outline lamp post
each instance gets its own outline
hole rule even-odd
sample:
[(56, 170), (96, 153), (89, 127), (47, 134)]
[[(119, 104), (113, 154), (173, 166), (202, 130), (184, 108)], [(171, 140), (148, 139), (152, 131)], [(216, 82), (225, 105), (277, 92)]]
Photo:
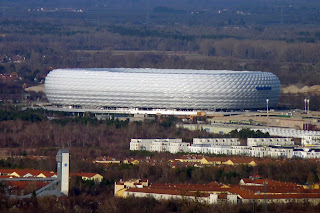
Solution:
[(307, 99), (308, 110), (307, 113), (309, 114), (310, 105), (310, 101), (311, 100)]
[(268, 107), (269, 99), (266, 99), (267, 107), (267, 127), (268, 125), (269, 120), (268, 111), (269, 111)]
[(305, 108), (305, 114), (307, 112), (307, 108), (306, 105), (307, 99), (304, 99), (305, 106), (304, 110)]

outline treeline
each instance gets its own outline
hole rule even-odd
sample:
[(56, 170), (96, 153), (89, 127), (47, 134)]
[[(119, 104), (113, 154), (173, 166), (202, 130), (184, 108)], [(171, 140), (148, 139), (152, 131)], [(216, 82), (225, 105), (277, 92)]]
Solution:
[[(52, 2), (48, 1), (10, 1), (6, 0), (1, 3), (7, 9), (0, 13), (10, 17), (36, 17), (40, 18), (47, 17), (62, 17), (66, 19), (79, 19), (83, 18), (92, 19), (109, 22), (136, 24), (142, 24), (151, 23), (155, 25), (167, 24), (174, 25), (201, 25), (214, 26), (237, 25), (287, 25), (304, 25), (302, 24), (315, 25), (320, 23), (320, 16), (315, 8), (319, 8), (319, 2), (316, 0), (303, 1), (271, 0), (267, 1), (261, 0), (254, 1), (246, 0), (226, 0), (222, 2), (218, 0), (189, 0), (187, 4), (182, 0), (156, 0), (152, 1), (140, 0), (130, 1), (132, 0), (102, 1), (97, 0), (93, 1), (86, 0), (72, 1), (56, 1)], [(44, 8), (44, 10), (37, 10), (40, 8)], [(79, 12), (80, 8), (83, 11)]]
[(248, 129), (242, 129), (239, 131), (235, 129), (230, 132), (229, 135), (234, 138), (244, 139), (251, 138), (270, 138), (270, 136), (268, 132), (264, 133), (259, 130), (256, 131)]
[[(25, 57), (23, 61), (19, 63), (8, 62), (0, 64), (0, 73), (16, 73), (31, 85), (34, 79), (41, 80), (51, 69), (65, 67), (138, 67), (206, 69), (258, 70), (272, 72), (278, 76), (282, 84), (294, 84), (313, 85), (320, 84), (320, 47), (318, 42), (320, 33), (319, 28), (292, 27), (292, 28), (265, 26), (236, 27), (232, 26), (225, 27), (187, 26), (164, 27), (100, 23), (89, 21), (80, 21), (76, 23), (62, 19), (59, 25), (51, 19), (41, 19), (22, 20), (0, 19), (1, 27), (6, 36), (0, 37), (0, 55), (10, 57), (18, 55)], [(25, 33), (32, 29), (33, 34)]]
[(15, 120), (28, 121), (35, 122), (39, 121), (46, 120), (46, 117), (43, 116), (38, 113), (37, 113), (32, 110), (21, 111), (11, 110), (1, 110), (0, 108), (0, 122), (2, 121)]
[(93, 153), (85, 152), (83, 157), (92, 156), (111, 155), (115, 157), (119, 157), (124, 155), (129, 156), (129, 143), (132, 138), (181, 138), (185, 141), (191, 141), (195, 137), (206, 137), (213, 136), (205, 131), (192, 132), (188, 130), (175, 128), (175, 125), (164, 125), (158, 122), (143, 123), (141, 122), (128, 123), (127, 121), (109, 120), (105, 121), (98, 121), (93, 118), (69, 118), (71, 119), (55, 120), (52, 121), (46, 120), (35, 122), (31, 122), (19, 120), (4, 121), (0, 122), (0, 147), (24, 148), (57, 147), (63, 147), (67, 148), (78, 147), (85, 148), (88, 150), (92, 149)]

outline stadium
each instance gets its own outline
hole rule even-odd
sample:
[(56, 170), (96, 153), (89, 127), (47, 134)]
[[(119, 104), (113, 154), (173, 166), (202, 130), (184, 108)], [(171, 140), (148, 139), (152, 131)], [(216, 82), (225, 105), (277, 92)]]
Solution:
[(256, 109), (267, 108), (266, 99), (271, 107), (277, 106), (280, 94), (280, 80), (273, 74), (268, 72), (252, 71), (203, 70), (163, 69), (139, 68), (92, 68), (90, 69), (60, 69), (52, 70), (47, 76), (45, 80), (45, 88), (48, 101), (53, 104), (59, 106), (104, 108), (109, 107), (152, 109), (180, 109), (211, 110), (224, 109), (228, 110), (233, 109)]

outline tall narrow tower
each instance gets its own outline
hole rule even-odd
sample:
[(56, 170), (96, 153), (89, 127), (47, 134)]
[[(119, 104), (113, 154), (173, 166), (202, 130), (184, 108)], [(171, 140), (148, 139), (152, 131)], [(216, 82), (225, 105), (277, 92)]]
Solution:
[(66, 195), (68, 195), (69, 187), (69, 150), (59, 149), (59, 150), (56, 156), (57, 166), (57, 174), (59, 182), (58, 186), (58, 190), (60, 190), (60, 192)]

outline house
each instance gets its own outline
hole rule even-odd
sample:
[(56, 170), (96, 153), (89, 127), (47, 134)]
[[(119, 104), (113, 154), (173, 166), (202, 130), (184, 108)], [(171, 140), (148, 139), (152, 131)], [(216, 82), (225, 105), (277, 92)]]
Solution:
[(215, 166), (220, 165), (225, 161), (226, 161), (226, 158), (224, 157), (203, 157), (203, 159), (201, 161), (202, 164), (207, 165), (211, 165)]
[(233, 165), (231, 166), (241, 165), (256, 166), (257, 164), (255, 160), (251, 158), (235, 157), (237, 158), (231, 158), (228, 160), (222, 163), (222, 164), (227, 165)]
[(190, 143), (186, 143), (182, 142), (182, 139), (176, 138), (170, 138), (168, 139), (131, 139), (130, 144), (130, 149), (131, 151), (140, 150), (148, 151), (167, 152), (173, 153), (182, 152), (187, 152), (190, 145)]
[(0, 177), (5, 175), (6, 176), (14, 177), (19, 178), (33, 178), (31, 177), (38, 178), (56, 178), (57, 176), (57, 174), (55, 172), (51, 171), (46, 171), (30, 169), (0, 169)]
[(129, 158), (131, 159), (125, 158), (127, 159), (123, 160), (123, 163), (126, 164), (131, 164), (135, 165), (140, 163), (140, 160), (139, 159)]
[(181, 162), (189, 162), (196, 163), (200, 163), (204, 156), (202, 155), (184, 155), (180, 157), (175, 159), (176, 160), (177, 160)]
[(94, 160), (93, 163), (97, 163), (108, 164), (119, 164), (121, 163), (120, 160), (118, 160), (112, 157), (108, 157), (110, 156), (106, 157), (104, 156), (105, 157), (101, 157)]
[(124, 197), (124, 191), (125, 191), (130, 188), (140, 188), (144, 187), (149, 186), (149, 184), (148, 180), (134, 179), (129, 180), (125, 181), (123, 181), (122, 178), (119, 182), (115, 182), (115, 185), (114, 196), (120, 197)]
[(86, 173), (82, 172), (80, 173), (71, 173), (70, 176), (77, 176), (82, 178), (82, 180), (87, 181), (87, 180), (91, 180), (97, 183), (99, 183), (103, 180), (103, 176), (99, 175), (101, 174), (95, 173)]

